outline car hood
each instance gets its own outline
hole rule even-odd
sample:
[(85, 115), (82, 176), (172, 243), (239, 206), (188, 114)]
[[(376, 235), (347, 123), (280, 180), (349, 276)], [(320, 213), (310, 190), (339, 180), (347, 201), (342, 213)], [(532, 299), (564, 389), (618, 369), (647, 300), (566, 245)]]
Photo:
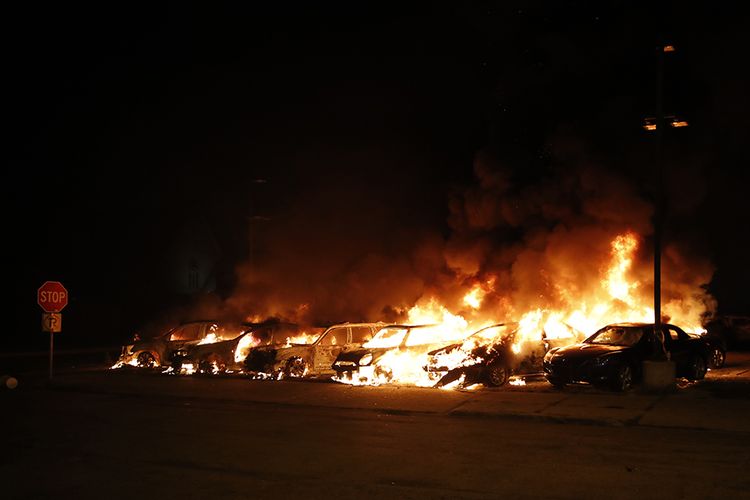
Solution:
[(576, 360), (581, 360), (593, 358), (608, 354), (628, 351), (633, 348), (629, 346), (624, 346), (597, 344), (587, 344), (576, 344), (560, 348), (552, 354), (552, 359), (563, 357), (567, 359)]

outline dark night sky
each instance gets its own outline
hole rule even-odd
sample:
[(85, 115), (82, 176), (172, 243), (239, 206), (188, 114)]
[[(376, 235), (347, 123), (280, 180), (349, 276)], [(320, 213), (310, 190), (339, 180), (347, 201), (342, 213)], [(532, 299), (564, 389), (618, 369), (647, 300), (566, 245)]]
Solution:
[[(249, 258), (248, 226), (265, 226), (257, 231), (300, 233), (306, 240), (339, 237), (367, 245), (372, 233), (385, 240), (424, 230), (447, 234), (448, 195), (454, 187), (474, 183), (472, 165), (476, 151), (490, 148), (512, 165), (519, 182), (535, 182), (554, 160), (553, 138), (566, 137), (586, 144), (592, 156), (645, 183), (649, 166), (639, 162), (653, 141), (640, 128), (640, 118), (654, 114), (655, 86), (654, 48), (659, 31), (679, 48), (666, 67), (665, 111), (677, 110), (692, 123), (687, 130), (666, 131), (665, 152), (672, 203), (685, 194), (696, 199), (689, 223), (718, 269), (711, 287), (723, 312), (749, 312), (747, 251), (749, 240), (747, 121), (748, 116), (745, 23), (732, 3), (672, 4), (655, 13), (652, 2), (496, 2), (415, 4), (409, 7), (363, 2), (302, 7), (289, 3), (219, 7), (178, 2), (138, 7), (129, 2), (17, 7), (6, 16), (13, 27), (6, 73), (11, 123), (8, 187), (13, 201), (8, 214), (14, 287), (15, 328), (11, 345), (43, 345), (46, 339), (37, 332), (39, 312), (34, 300), (36, 288), (46, 279), (61, 279), (73, 294), (66, 316), (70, 344), (111, 344), (155, 314), (181, 300), (168, 285), (164, 272), (185, 229), (208, 228), (219, 254), (217, 293), (229, 294), (235, 281), (234, 267)], [(253, 214), (268, 216), (270, 221), (248, 221)], [(256, 245), (257, 258), (272, 250)]]

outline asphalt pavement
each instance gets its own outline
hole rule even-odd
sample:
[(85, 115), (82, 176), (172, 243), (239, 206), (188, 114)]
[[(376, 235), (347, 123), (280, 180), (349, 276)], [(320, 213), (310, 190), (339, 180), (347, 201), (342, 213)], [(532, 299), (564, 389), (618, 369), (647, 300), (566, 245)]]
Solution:
[(510, 385), (495, 389), (479, 387), (474, 390), (446, 390), (401, 386), (349, 386), (324, 380), (312, 381), (288, 380), (284, 381), (250, 380), (243, 377), (186, 376), (169, 376), (156, 371), (148, 373), (133, 369), (109, 370), (73, 370), (57, 375), (51, 383), (37, 377), (31, 380), (32, 387), (45, 387), (52, 390), (129, 395), (157, 398), (163, 396), (249, 403), (364, 410), (397, 414), (417, 413), (455, 416), (476, 416), (502, 418), (521, 418), (618, 426), (633, 425), (750, 432), (750, 390), (750, 353), (729, 353), (726, 367), (708, 373), (705, 380), (692, 383), (680, 379), (675, 390), (657, 393), (642, 393), (638, 389), (622, 394), (605, 391), (584, 385), (569, 386), (562, 390), (555, 389), (541, 379), (528, 378), (522, 386)]
[(750, 498), (750, 418), (750, 353), (730, 353), (726, 368), (710, 372), (705, 380), (693, 384), (682, 380), (674, 391), (651, 395), (635, 391), (619, 394), (579, 385), (556, 391), (543, 381), (528, 379), (526, 385), (468, 391), (407, 387), (353, 387), (326, 381), (254, 381), (239, 377), (172, 376), (131, 370), (67, 369), (49, 382), (40, 371), (20, 376), (17, 389), (0, 391), (2, 440), (0, 475), (6, 498), (175, 498), (331, 498), (496, 498), (503, 495), (518, 498)]

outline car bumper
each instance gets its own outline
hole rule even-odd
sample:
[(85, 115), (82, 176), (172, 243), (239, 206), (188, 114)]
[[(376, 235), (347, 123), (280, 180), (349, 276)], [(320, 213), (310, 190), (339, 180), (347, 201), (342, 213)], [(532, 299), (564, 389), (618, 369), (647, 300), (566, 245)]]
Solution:
[(589, 362), (585, 362), (578, 365), (568, 365), (564, 363), (560, 363), (544, 362), (543, 367), (545, 378), (561, 382), (570, 383), (575, 383), (582, 382), (596, 385), (605, 383), (612, 378), (612, 367), (608, 365), (599, 365)]

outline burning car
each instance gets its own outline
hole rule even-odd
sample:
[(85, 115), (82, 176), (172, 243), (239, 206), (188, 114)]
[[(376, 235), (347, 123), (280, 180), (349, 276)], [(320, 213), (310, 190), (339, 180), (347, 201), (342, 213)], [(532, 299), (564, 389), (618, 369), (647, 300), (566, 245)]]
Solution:
[(663, 348), (660, 338), (656, 335), (653, 324), (643, 323), (619, 323), (605, 326), (581, 343), (565, 347), (552, 349), (546, 354), (543, 365), (546, 379), (554, 386), (561, 387), (569, 383), (583, 382), (611, 388), (618, 391), (626, 391), (642, 379), (642, 361), (652, 358), (656, 354), (666, 350), (671, 360), (675, 362), (677, 375), (693, 380), (701, 379), (705, 376), (710, 348), (705, 339), (692, 337), (676, 326), (669, 324), (663, 324)]
[(172, 352), (171, 359), (171, 365), (175, 372), (181, 372), (185, 367), (187, 372), (209, 373), (211, 374), (240, 371), (244, 369), (244, 362), (251, 348), (261, 345), (270, 345), (297, 334), (300, 329), (299, 325), (273, 320), (256, 323), (243, 323), (237, 328), (229, 328), (217, 325), (217, 329), (197, 344), (187, 344)]
[(333, 363), (337, 381), (355, 384), (370, 384), (374, 385), (396, 381), (403, 383), (422, 385), (424, 358), (429, 351), (455, 341), (462, 336), (459, 332), (451, 332), (442, 325), (409, 325), (391, 324), (380, 329), (375, 336), (360, 349), (342, 352)]
[(250, 349), (245, 360), (246, 371), (269, 376), (277, 379), (282, 377), (297, 378), (312, 376), (330, 375), (334, 373), (331, 367), (332, 363), (340, 353), (357, 348), (370, 339), (382, 327), (384, 323), (341, 323), (329, 327), (322, 332), (304, 332), (292, 338), (288, 338), (284, 346), (279, 344), (262, 346)]
[(152, 338), (140, 339), (136, 333), (133, 344), (123, 346), (120, 357), (114, 368), (121, 367), (127, 365), (143, 368), (150, 368), (167, 365), (171, 362), (173, 352), (191, 344), (197, 344), (205, 339), (215, 337), (217, 331), (220, 327), (220, 323), (212, 320), (202, 320), (184, 323)]
[(507, 383), (511, 375), (541, 373), (544, 354), (551, 348), (566, 345), (581, 340), (582, 334), (568, 325), (563, 325), (567, 332), (556, 332), (556, 335), (549, 335), (543, 330), (536, 335), (523, 336), (519, 322), (497, 324), (480, 329), (461, 342), (430, 352), (424, 368), (436, 383), (435, 387), (441, 387), (457, 382), (462, 385), (483, 384), (487, 386), (499, 387)]

